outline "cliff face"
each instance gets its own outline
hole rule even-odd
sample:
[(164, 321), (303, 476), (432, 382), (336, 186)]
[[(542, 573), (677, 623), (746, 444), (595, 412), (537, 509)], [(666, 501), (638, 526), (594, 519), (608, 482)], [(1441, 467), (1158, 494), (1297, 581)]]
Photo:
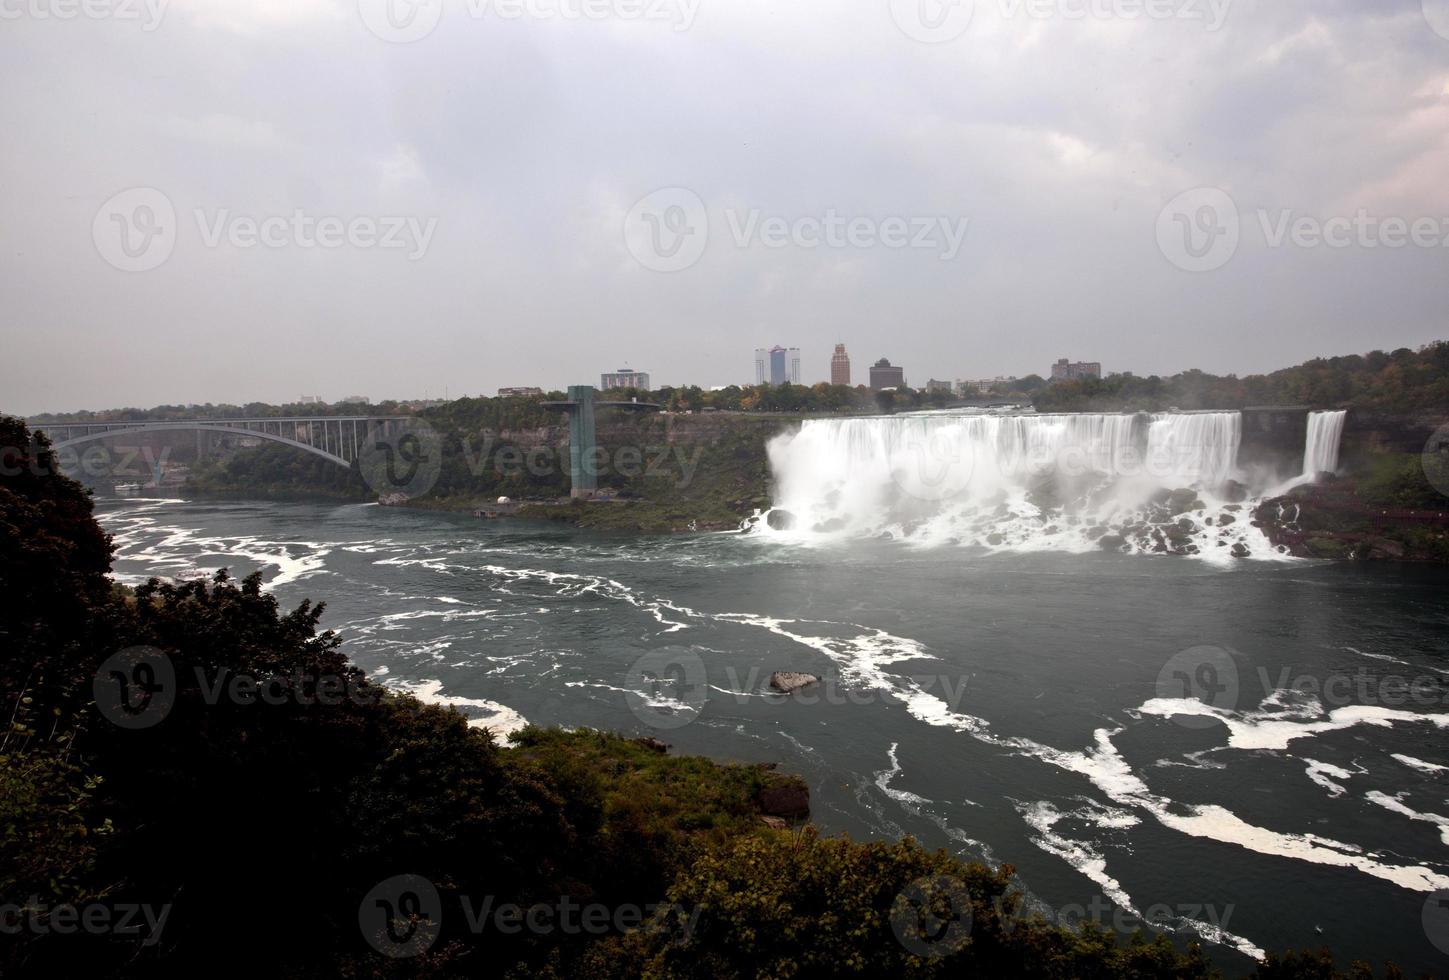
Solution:
[(771, 481), (766, 446), (772, 437), (796, 424), (791, 417), (714, 413), (687, 415), (606, 416), (601, 412), (597, 433), (601, 455), (598, 483), (604, 500), (561, 506), (538, 504), (522, 507), (519, 516), (556, 520), (584, 527), (652, 532), (734, 529), (754, 511), (769, 508)]
[(1423, 453), (1436, 431), (1449, 422), (1449, 415), (1443, 412), (1403, 414), (1386, 412), (1354, 410), (1350, 412), (1345, 427), (1342, 456), (1346, 464), (1352, 465), (1374, 456), (1393, 453), (1417, 455)]

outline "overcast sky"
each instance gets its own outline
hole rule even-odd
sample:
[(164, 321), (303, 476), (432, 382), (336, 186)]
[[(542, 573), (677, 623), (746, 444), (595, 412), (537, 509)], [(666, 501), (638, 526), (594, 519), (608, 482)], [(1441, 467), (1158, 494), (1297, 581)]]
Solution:
[(1256, 373), (1321, 355), (1416, 345), (1449, 335), (1449, 0), (956, 0), (390, 0), (139, 0), (7, 0), (0, 0), (0, 321), (7, 365), (0, 410), (24, 413), (166, 403), (492, 394), (498, 386), (586, 384), (623, 365), (650, 372), (656, 385), (751, 383), (756, 346), (800, 346), (804, 382), (826, 380), (833, 344), (846, 343), (859, 381), (881, 355), (905, 366), (908, 382), (1044, 373), (1056, 357), (1102, 361), (1106, 371)]

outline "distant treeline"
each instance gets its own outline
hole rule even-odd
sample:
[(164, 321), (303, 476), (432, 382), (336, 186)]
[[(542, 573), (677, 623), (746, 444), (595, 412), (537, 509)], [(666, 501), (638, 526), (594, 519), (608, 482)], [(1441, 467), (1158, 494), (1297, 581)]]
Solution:
[[(1415, 350), (1403, 349), (1313, 360), (1264, 375), (1212, 375), (1194, 368), (1169, 377), (1114, 374), (1106, 378), (1054, 383), (1034, 375), (1002, 382), (979, 397), (1030, 403), (1039, 411), (1101, 411), (1231, 409), (1270, 404), (1302, 404), (1320, 408), (1341, 407), (1400, 412), (1431, 411), (1449, 405), (1449, 342), (1438, 341)], [(424, 407), (416, 402), (390, 401), (327, 406), (323, 404), (171, 405), (37, 416), (34, 422), (137, 421), (181, 418), (302, 417), (368, 414), (420, 414), (442, 430), (522, 430), (559, 423), (560, 414), (541, 403), (565, 398), (563, 391), (536, 396), (463, 398)], [(871, 413), (943, 408), (962, 400), (954, 392), (907, 389), (884, 391), (823, 383), (808, 386), (795, 384), (734, 386), (711, 390), (693, 386), (599, 392), (600, 400), (648, 400), (674, 412), (831, 413)]]
[(1446, 410), (1449, 405), (1449, 342), (1439, 341), (1415, 350), (1403, 348), (1391, 352), (1375, 351), (1368, 354), (1316, 359), (1265, 375), (1217, 376), (1194, 370), (1165, 378), (1121, 375), (1048, 385), (1036, 392), (1033, 402), (1038, 411), (1078, 411), (1235, 409), (1256, 405), (1305, 405), (1317, 408), (1351, 408), (1403, 413)]

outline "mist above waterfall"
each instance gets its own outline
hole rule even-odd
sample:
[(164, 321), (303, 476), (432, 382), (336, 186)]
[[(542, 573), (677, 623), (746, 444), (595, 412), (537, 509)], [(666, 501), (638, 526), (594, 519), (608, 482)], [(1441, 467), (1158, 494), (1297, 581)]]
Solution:
[[(1219, 558), (1278, 555), (1251, 520), (1256, 501), (1282, 486), (1272, 473), (1243, 471), (1238, 462), (1243, 417), (1238, 412), (1041, 415), (948, 412), (885, 417), (812, 420), (772, 441), (768, 449), (776, 481), (775, 520), (763, 522), (762, 531), (805, 537), (887, 536), (920, 545), (962, 545), (995, 549), (1177, 553)], [(1316, 459), (1336, 458), (1342, 418), (1336, 426), (1316, 423), (1310, 431), (1321, 446), (1309, 449)]]

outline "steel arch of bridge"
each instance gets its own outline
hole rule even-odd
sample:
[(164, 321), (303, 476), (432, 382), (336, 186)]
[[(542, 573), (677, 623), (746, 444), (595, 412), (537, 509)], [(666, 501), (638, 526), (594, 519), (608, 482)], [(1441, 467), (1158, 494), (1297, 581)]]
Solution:
[(298, 418), (215, 419), (177, 419), (156, 421), (31, 424), (32, 430), (43, 431), (52, 441), (52, 448), (56, 450), (74, 447), (120, 435), (164, 431), (206, 431), (248, 435), (296, 448), (348, 469), (358, 457), (370, 437), (380, 430), (385, 435), (409, 420), (406, 416), (382, 417), (358, 416), (318, 416)]

